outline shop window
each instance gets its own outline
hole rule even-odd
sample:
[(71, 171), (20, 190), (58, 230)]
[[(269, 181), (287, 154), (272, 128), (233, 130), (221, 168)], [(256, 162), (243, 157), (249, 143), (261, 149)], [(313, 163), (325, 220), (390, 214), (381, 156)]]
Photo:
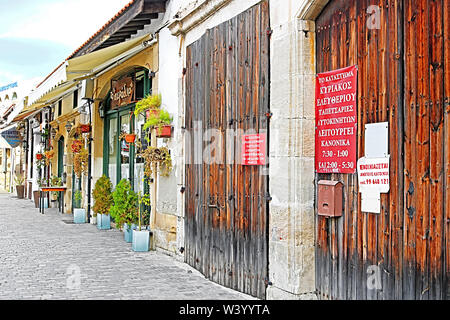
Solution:
[(58, 101), (58, 116), (61, 116), (62, 114), (62, 100)]
[(73, 96), (73, 107), (74, 109), (78, 107), (78, 89), (74, 91)]
[(145, 83), (144, 78), (145, 80), (146, 73), (145, 71), (141, 71), (136, 73), (136, 100), (140, 100), (144, 98), (145, 96)]

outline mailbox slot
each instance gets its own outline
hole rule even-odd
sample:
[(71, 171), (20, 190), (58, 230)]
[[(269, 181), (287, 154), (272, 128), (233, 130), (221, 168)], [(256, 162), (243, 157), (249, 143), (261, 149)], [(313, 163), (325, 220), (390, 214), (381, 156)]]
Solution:
[(343, 184), (338, 181), (320, 180), (318, 184), (318, 215), (328, 217), (341, 217), (343, 210), (342, 204), (343, 190)]

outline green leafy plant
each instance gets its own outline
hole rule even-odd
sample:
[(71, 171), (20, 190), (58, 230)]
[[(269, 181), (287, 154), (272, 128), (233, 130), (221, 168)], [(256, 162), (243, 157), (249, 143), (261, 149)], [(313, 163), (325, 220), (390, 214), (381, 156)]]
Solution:
[[(61, 177), (53, 176), (50, 181), (51, 186), (54, 187), (59, 187), (63, 185)], [(59, 196), (58, 195), (58, 192), (52, 192), (52, 196), (55, 197)]]
[(82, 198), (82, 194), (81, 190), (79, 190), (75, 192), (74, 197), (75, 203), (74, 202), (74, 207), (79, 208), (81, 207), (81, 205), (79, 206), (75, 204), (82, 203), (81, 202)]
[(136, 116), (147, 111), (147, 110), (156, 109), (160, 108), (160, 107), (162, 103), (162, 98), (161, 94), (155, 94), (153, 95), (148, 95), (143, 99), (136, 103), (135, 110), (134, 112)]
[(17, 186), (21, 186), (25, 184), (24, 183), (25, 179), (24, 179), (23, 175), (19, 174), (15, 176), (15, 183)]
[(139, 230), (140, 232), (142, 229), (142, 222), (144, 219), (144, 215), (146, 214), (145, 209), (143, 213), (142, 211), (142, 207), (144, 206), (149, 207), (151, 203), (150, 195), (147, 193), (146, 193), (142, 195), (140, 191), (138, 194), (138, 202), (139, 204), (138, 208), (137, 215)]
[(110, 210), (113, 204), (112, 190), (113, 186), (109, 178), (104, 174), (96, 183), (93, 192), (93, 198), (95, 202), (94, 207), (93, 205), (94, 217), (98, 214), (102, 214), (106, 215), (110, 214)]
[(163, 109), (162, 109), (158, 111), (160, 112), (151, 113), (144, 125), (143, 130), (147, 130), (150, 128), (158, 129), (162, 127), (163, 126), (169, 125), (172, 123), (173, 119), (167, 111)]
[(116, 187), (112, 195), (113, 200), (114, 204), (111, 208), (111, 216), (114, 220), (118, 229), (125, 224), (130, 225), (137, 222), (136, 215), (137, 210), (138, 212), (138, 195), (132, 190), (130, 182), (126, 179), (122, 179)]

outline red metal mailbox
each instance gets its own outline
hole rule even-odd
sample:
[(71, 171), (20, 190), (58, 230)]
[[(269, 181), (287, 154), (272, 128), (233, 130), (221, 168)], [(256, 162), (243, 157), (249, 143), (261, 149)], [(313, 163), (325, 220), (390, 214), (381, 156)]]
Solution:
[(318, 213), (320, 216), (333, 217), (341, 217), (343, 210), (343, 200), (342, 202), (343, 194), (343, 185), (341, 182), (337, 181), (322, 180), (318, 182)]

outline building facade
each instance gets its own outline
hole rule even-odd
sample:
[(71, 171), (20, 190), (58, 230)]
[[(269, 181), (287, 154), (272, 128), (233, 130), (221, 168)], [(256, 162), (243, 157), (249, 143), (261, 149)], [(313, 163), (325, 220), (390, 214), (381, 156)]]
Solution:
[[(91, 193), (96, 180), (105, 173), (115, 185), (122, 179), (128, 179), (136, 191), (148, 188), (152, 202), (150, 220), (154, 247), (186, 262), (217, 283), (263, 299), (445, 299), (449, 292), (449, 203), (448, 90), (449, 6), (446, 1), (375, 1), (305, 0), (245, 0), (137, 1), (131, 2), (56, 69), (33, 93), (27, 107), (15, 120), (25, 122), (27, 141), (27, 178), (32, 191), (36, 191), (38, 175), (32, 162), (43, 147), (51, 146), (56, 154), (44, 175), (61, 177), (67, 188), (64, 211), (70, 214), (75, 190), (83, 190), (83, 204), (88, 210), (93, 204)], [(319, 161), (323, 145), (318, 144), (320, 105), (316, 99), (319, 75), (355, 66), (357, 77), (354, 96), (355, 128), (352, 132), (354, 159), (346, 164), (348, 170), (323, 170)], [(147, 146), (169, 148), (173, 162), (173, 172), (167, 177), (155, 174), (149, 186), (142, 183), (143, 163), (132, 145), (125, 144), (121, 134), (134, 132), (142, 143), (144, 118), (133, 115), (137, 102), (149, 94), (161, 94), (163, 107), (173, 116), (173, 134), (166, 138), (151, 137)], [(385, 124), (386, 142), (376, 135), (375, 144), (384, 146), (389, 165), (388, 193), (372, 193), (360, 185), (356, 160), (370, 158), (369, 128)], [(70, 141), (81, 135), (89, 153), (89, 170), (81, 180), (74, 177)], [(118, 105), (111, 102), (111, 92), (115, 82), (135, 85), (135, 99)], [(323, 209), (332, 205), (320, 190), (324, 186), (342, 186), (340, 196), (334, 197), (335, 215), (323, 216)], [(33, 134), (47, 130), (44, 142)], [(80, 134), (80, 125), (89, 125), (90, 131)], [(254, 149), (258, 158), (250, 160)]]

